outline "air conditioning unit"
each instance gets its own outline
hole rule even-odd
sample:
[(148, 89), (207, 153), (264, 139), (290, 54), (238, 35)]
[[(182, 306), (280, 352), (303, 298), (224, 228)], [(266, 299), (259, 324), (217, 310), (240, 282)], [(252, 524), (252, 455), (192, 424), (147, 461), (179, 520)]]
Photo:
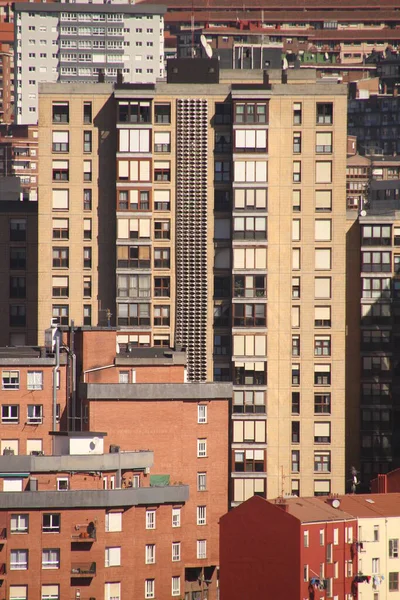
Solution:
[(150, 472), (150, 467), (146, 467), (144, 470), (145, 475), (148, 475)]
[(110, 444), (109, 451), (111, 453), (119, 453), (120, 451), (120, 446), (112, 444), (111, 446)]

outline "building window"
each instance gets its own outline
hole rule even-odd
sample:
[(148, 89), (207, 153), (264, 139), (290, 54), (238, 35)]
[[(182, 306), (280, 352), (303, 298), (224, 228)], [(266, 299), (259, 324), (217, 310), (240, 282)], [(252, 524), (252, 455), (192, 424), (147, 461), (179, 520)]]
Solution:
[(263, 102), (256, 103), (252, 102), (242, 103), (237, 101), (234, 105), (234, 119), (235, 123), (267, 123), (268, 113), (268, 107), (267, 103)]
[(181, 546), (180, 542), (173, 542), (172, 545), (172, 560), (173, 562), (177, 562), (181, 560)]
[(225, 102), (227, 103), (215, 103), (215, 114), (214, 118), (215, 124), (231, 124), (232, 120), (232, 104)]
[(154, 564), (156, 561), (155, 557), (156, 553), (156, 548), (155, 544), (147, 544), (145, 547), (145, 563), (148, 564)]
[(83, 207), (84, 211), (91, 211), (92, 209), (92, 190), (90, 189), (84, 189), (83, 194)]
[[(18, 423), (19, 419), (19, 405), (2, 405), (2, 423)], [(3, 385), (2, 389), (11, 389), (4, 387), (4, 374), (3, 376)], [(10, 388), (13, 389), (19, 389), (17, 388)]]
[(218, 190), (214, 189), (214, 210), (217, 211), (226, 212), (231, 210), (232, 202), (231, 194), (230, 190)]
[(92, 102), (84, 102), (83, 107), (83, 123), (88, 124), (92, 123)]
[(234, 314), (233, 315), (233, 323), (234, 327), (266, 327), (266, 308), (265, 304), (234, 304), (233, 307)]
[(91, 247), (84, 247), (83, 252), (83, 264), (84, 268), (91, 268), (92, 266), (92, 251)]
[(150, 326), (150, 304), (127, 304), (117, 303), (117, 321), (118, 325), (125, 326)]
[(292, 397), (291, 410), (292, 414), (300, 414), (300, 392), (292, 392)]
[(84, 181), (87, 182), (91, 182), (92, 180), (92, 161), (90, 160), (85, 160), (83, 166), (84, 171), (83, 176)]
[(105, 567), (120, 566), (121, 564), (121, 548), (119, 547), (106, 547), (105, 550)]
[(207, 455), (207, 439), (198, 439), (197, 442), (197, 457), (206, 457)]
[(331, 306), (315, 306), (315, 312), (314, 323), (315, 327), (331, 327)]
[(333, 103), (316, 103), (316, 124), (329, 125), (333, 124)]
[(107, 532), (121, 532), (122, 530), (122, 513), (120, 512), (113, 513), (109, 512), (111, 513), (106, 513), (105, 530)]
[[(392, 242), (391, 226), (387, 225), (384, 226), (380, 225), (373, 225), (375, 226), (367, 225), (363, 225), (361, 232), (361, 245), (366, 246), (390, 246)], [(398, 245), (396, 242), (396, 235), (394, 238), (394, 245)]]
[(322, 385), (326, 386), (331, 384), (331, 365), (314, 365), (314, 385)]
[(207, 544), (206, 540), (197, 540), (197, 559), (203, 559), (207, 558), (206, 544)]
[(229, 183), (231, 180), (231, 165), (230, 161), (215, 161), (214, 178), (215, 182), (225, 182)]
[(332, 132), (316, 132), (316, 153), (332, 153)]
[(146, 510), (146, 529), (156, 529), (156, 511), (154, 510)]
[(20, 248), (10, 247), (10, 270), (22, 270), (26, 269), (26, 248)]
[(207, 489), (207, 476), (206, 472), (198, 472), (197, 475), (197, 491), (206, 491)]
[(91, 305), (84, 305), (83, 308), (83, 325), (86, 326), (91, 326), (92, 324), (92, 309)]
[(69, 293), (69, 278), (61, 276), (52, 276), (52, 297), (68, 297)]
[(380, 572), (379, 558), (372, 558), (372, 574), (379, 574)]
[(206, 506), (198, 506), (197, 509), (197, 525), (206, 525)]
[(69, 306), (67, 305), (53, 305), (52, 308), (52, 316), (56, 323), (60, 325), (68, 325), (69, 323)]
[(179, 596), (180, 594), (180, 576), (173, 576), (171, 580), (172, 583), (171, 584), (172, 589), (171, 590), (172, 596)]
[(22, 305), (10, 305), (9, 323), (11, 327), (22, 327), (26, 326), (26, 306), (21, 304)]
[[(379, 525), (374, 525), (374, 541), (378, 542), (379, 540)], [(379, 569), (378, 571), (375, 572), (379, 572)]]
[(92, 131), (84, 131), (83, 134), (83, 149), (84, 153), (88, 153), (92, 152)]
[(153, 320), (154, 326), (169, 326), (170, 322), (170, 308), (171, 307), (167, 306), (156, 305), (153, 309), (154, 313), (154, 318)]
[[(267, 294), (266, 276), (246, 275), (234, 275), (234, 297), (245, 298), (265, 298)], [(225, 277), (220, 279), (224, 281), (226, 286), (229, 281), (230, 280)], [(214, 290), (214, 294), (216, 297), (216, 290)]]
[(6, 371), (2, 371), (2, 389), (5, 390), (18, 390), (19, 388), (19, 371), (12, 371), (8, 370)]
[(292, 421), (291, 426), (291, 439), (292, 443), (300, 443), (300, 422), (298, 421)]
[[(292, 356), (300, 356), (300, 335), (295, 334), (297, 335), (292, 335)], [(300, 382), (300, 376), (298, 381), (297, 386)], [(292, 369), (292, 378), (293, 376), (293, 367)]]
[(331, 394), (327, 393), (322, 394), (314, 394), (314, 410), (315, 414), (331, 414)]
[(293, 161), (293, 181), (294, 183), (298, 183), (301, 182), (301, 161)]
[(298, 450), (293, 450), (291, 453), (291, 471), (295, 473), (301, 472), (300, 471), (300, 451)]
[(293, 153), (301, 153), (302, 144), (301, 133), (302, 132), (296, 132), (294, 133), (293, 134)]
[(27, 389), (30, 390), (42, 390), (43, 388), (43, 371), (29, 371), (27, 374)]
[(61, 123), (69, 123), (69, 106), (68, 102), (53, 102), (52, 107), (52, 120), (54, 124)]
[(207, 423), (207, 405), (198, 405), (198, 415), (197, 422), (200, 423)]
[(330, 444), (331, 440), (331, 426), (330, 422), (314, 422), (314, 443)]
[(300, 103), (294, 103), (293, 106), (293, 123), (294, 125), (298, 125), (302, 123), (302, 104)]
[(154, 235), (155, 239), (162, 239), (169, 240), (170, 238), (170, 222), (169, 220), (167, 221), (156, 221), (154, 224)]
[(16, 549), (16, 550), (12, 549), (10, 552), (10, 570), (28, 570), (28, 550), (20, 550)]
[(68, 182), (69, 180), (69, 160), (52, 160), (52, 177), (53, 181)]
[(300, 277), (292, 277), (292, 298), (295, 299), (299, 299), (300, 297)]
[(26, 277), (18, 277), (12, 276), (14, 277), (10, 277), (10, 298), (26, 298)]
[(315, 212), (330, 212), (332, 209), (332, 190), (316, 190), (315, 195)]
[(69, 219), (64, 219), (54, 218), (52, 221), (52, 235), (53, 239), (68, 240), (69, 238)]
[(41, 600), (59, 600), (60, 597), (59, 592), (59, 585), (42, 585), (41, 596)]
[(29, 515), (25, 514), (12, 514), (10, 521), (10, 527), (11, 533), (28, 533), (29, 529)]
[(91, 276), (84, 276), (83, 279), (83, 295), (85, 298), (89, 297), (89, 299), (92, 295), (92, 280)]
[(389, 558), (398, 558), (399, 556), (399, 540), (397, 539), (389, 539)]
[(292, 208), (293, 212), (300, 212), (301, 210), (301, 190), (293, 190), (292, 193)]
[(68, 477), (58, 477), (57, 480), (57, 491), (65, 491), (69, 490), (69, 481)]
[(299, 364), (295, 363), (297, 364), (292, 364), (292, 385), (300, 385), (300, 364)]
[(160, 124), (171, 124), (171, 104), (167, 103), (163, 104), (157, 104), (157, 102), (154, 106), (155, 123)]
[(47, 514), (43, 514), (42, 519), (42, 531), (45, 533), (59, 533), (60, 531), (61, 516), (57, 513), (49, 513)]
[(318, 452), (314, 452), (314, 472), (331, 472), (331, 453), (328, 451), (324, 452), (320, 451)]
[(153, 579), (146, 579), (145, 582), (145, 598), (147, 599), (151, 599), (155, 598), (155, 580)]
[(177, 528), (181, 526), (181, 509), (179, 508), (172, 508), (172, 526), (173, 528)]
[(389, 572), (389, 591), (399, 591), (399, 572)]
[(10, 219), (9, 226), (10, 224), (10, 241), (16, 242), (21, 241), (26, 241), (26, 226), (27, 224), (26, 219)]
[(53, 153), (65, 153), (69, 152), (69, 131), (52, 131), (52, 149)]
[(53, 247), (52, 252), (52, 264), (53, 268), (69, 268), (69, 248), (61, 247)]
[(171, 181), (171, 169), (169, 161), (154, 161), (154, 181), (159, 182), (167, 182)]
[(154, 268), (159, 269), (170, 269), (170, 248), (154, 248)]
[(331, 336), (315, 336), (314, 341), (314, 356), (331, 356)]
[(310, 531), (307, 530), (303, 531), (303, 546), (306, 548), (310, 547), (309, 546), (309, 532)]

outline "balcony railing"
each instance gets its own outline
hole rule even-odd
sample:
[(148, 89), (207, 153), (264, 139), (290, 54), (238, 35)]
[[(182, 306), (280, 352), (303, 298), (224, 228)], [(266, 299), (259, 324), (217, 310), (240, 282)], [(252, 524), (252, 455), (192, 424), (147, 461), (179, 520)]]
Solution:
[(96, 562), (90, 563), (71, 563), (71, 577), (92, 577), (96, 575)]
[(75, 525), (71, 534), (71, 541), (76, 542), (92, 542), (96, 540), (96, 528), (92, 522), (87, 525)]

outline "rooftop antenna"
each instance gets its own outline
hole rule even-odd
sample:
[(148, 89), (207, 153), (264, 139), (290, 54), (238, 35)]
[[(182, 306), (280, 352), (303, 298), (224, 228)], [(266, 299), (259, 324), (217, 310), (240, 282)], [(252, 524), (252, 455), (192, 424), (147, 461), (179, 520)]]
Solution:
[(192, 0), (191, 22), (191, 53), (193, 59), (195, 57), (194, 38), (194, 0)]
[(357, 476), (358, 474), (358, 472), (354, 466), (352, 466), (351, 469), (351, 476), (352, 474), (351, 483), (351, 490), (354, 495), (356, 493), (356, 489), (357, 487), (360, 483)]

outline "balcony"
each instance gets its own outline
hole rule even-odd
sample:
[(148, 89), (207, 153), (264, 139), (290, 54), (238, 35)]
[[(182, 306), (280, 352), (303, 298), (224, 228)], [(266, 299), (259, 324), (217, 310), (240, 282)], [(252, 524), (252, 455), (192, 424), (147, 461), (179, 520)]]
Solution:
[(93, 522), (83, 525), (76, 524), (73, 529), (71, 535), (71, 541), (75, 543), (76, 542), (81, 543), (91, 543), (96, 541), (96, 528)]
[(91, 578), (96, 575), (96, 562), (90, 563), (71, 563), (71, 577), (87, 578)]

